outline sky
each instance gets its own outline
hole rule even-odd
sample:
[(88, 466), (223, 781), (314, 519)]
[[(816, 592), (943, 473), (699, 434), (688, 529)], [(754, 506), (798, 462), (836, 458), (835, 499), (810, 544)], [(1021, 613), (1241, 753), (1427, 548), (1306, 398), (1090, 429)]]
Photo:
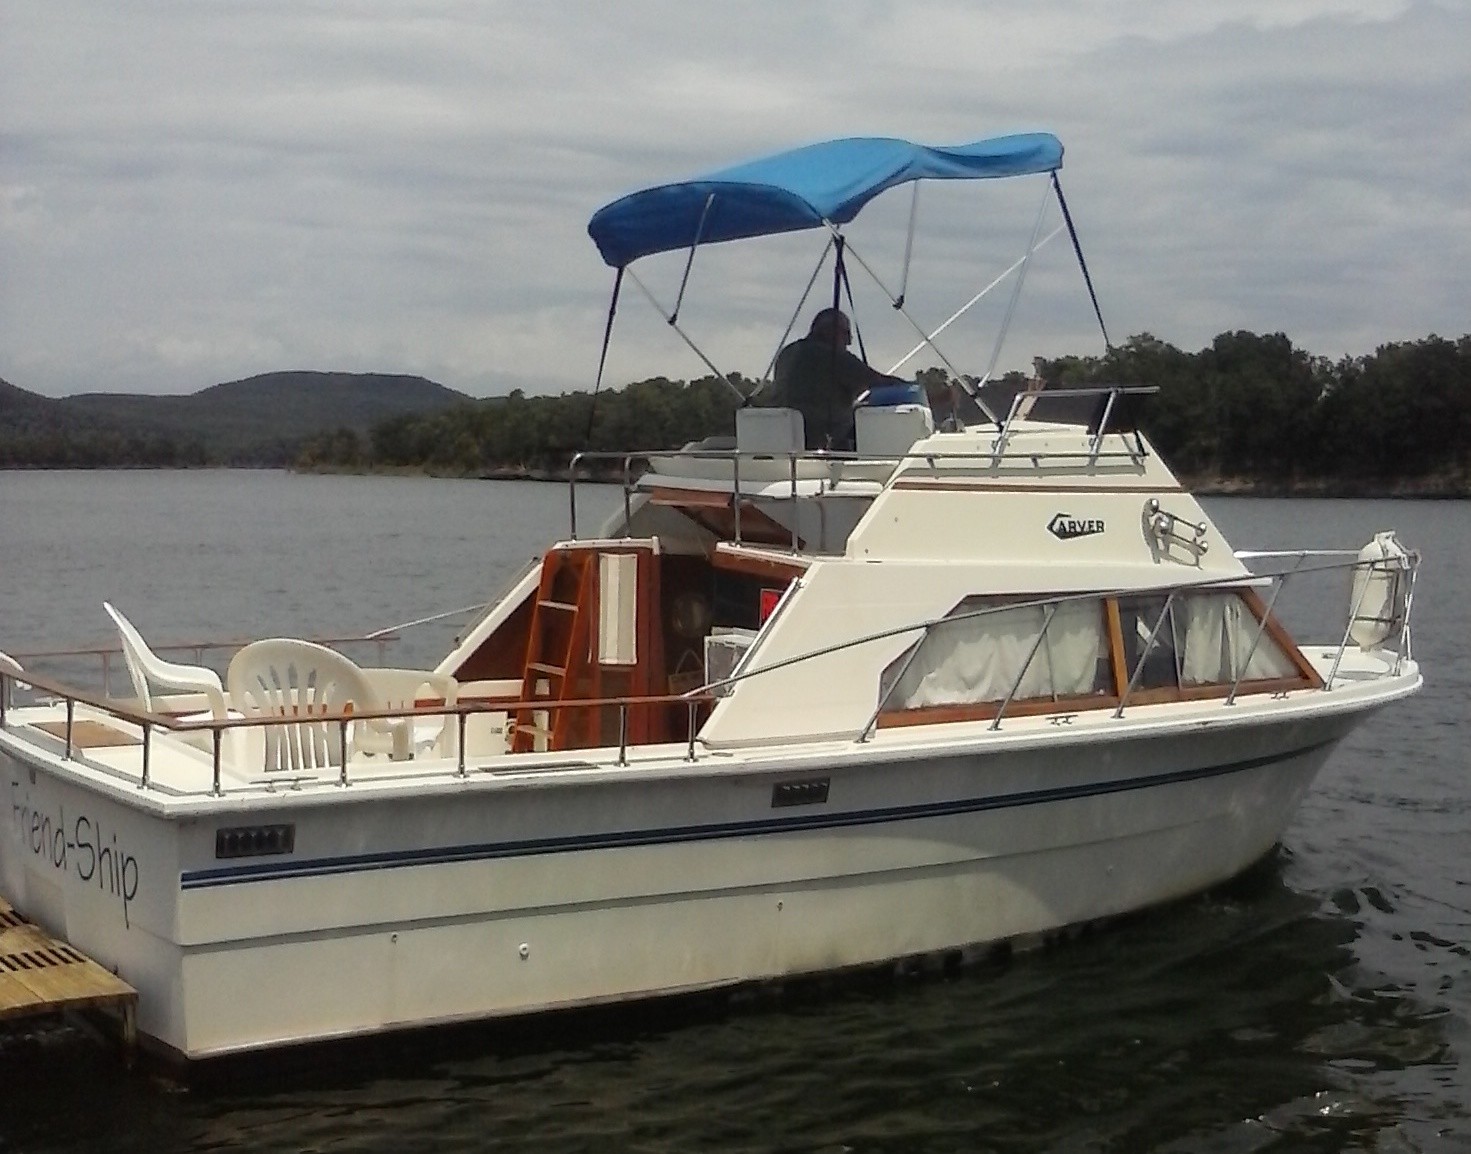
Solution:
[[(612, 277), (585, 232), (593, 211), (624, 193), (828, 137), (874, 135), (947, 145), (1018, 131), (1053, 131), (1066, 147), (1061, 180), (1113, 343), (1144, 332), (1192, 352), (1223, 331), (1285, 332), (1300, 349), (1331, 358), (1368, 354), (1383, 342), (1471, 332), (1471, 0), (750, 0), (719, 6), (671, 0), (538, 0), (7, 0), (0, 14), (0, 379), (49, 396), (86, 392), (186, 393), (266, 371), (307, 369), (418, 374), (476, 396), (589, 389), (595, 381)], [(902, 190), (878, 199), (850, 227), (851, 246), (891, 290), (903, 281), (913, 321), (931, 330), (1003, 272), (1059, 223), (1043, 177), (922, 187), (907, 281), (904, 258), (911, 200)], [(802, 330), (816, 303), (798, 307), (824, 239), (816, 232), (701, 249), (692, 265), (678, 323), (719, 369), (760, 376), (793, 318)], [(962, 372), (1029, 368), (1034, 356), (1097, 355), (1105, 346), (1065, 232), (1034, 252), (1013, 309), (1015, 272), (943, 334), (939, 347)], [(606, 371), (609, 385), (656, 375), (690, 379), (709, 370), (642, 295), (624, 291)], [(913, 328), (858, 271), (854, 307), (869, 360), (888, 371), (916, 344)], [(666, 311), (686, 267), (683, 254), (634, 266)], [(926, 349), (901, 371), (937, 363)]]

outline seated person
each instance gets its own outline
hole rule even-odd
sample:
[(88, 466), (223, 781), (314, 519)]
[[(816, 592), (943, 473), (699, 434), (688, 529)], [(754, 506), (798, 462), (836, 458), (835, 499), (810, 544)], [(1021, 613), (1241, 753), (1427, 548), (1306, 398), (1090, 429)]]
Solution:
[(773, 375), (773, 404), (801, 411), (805, 426), (805, 441), (807, 449), (851, 449), (853, 445), (853, 404), (862, 393), (876, 387), (911, 383), (881, 373), (847, 350), (853, 339), (849, 320), (839, 308), (824, 308), (813, 317), (808, 335), (785, 346), (776, 357)]

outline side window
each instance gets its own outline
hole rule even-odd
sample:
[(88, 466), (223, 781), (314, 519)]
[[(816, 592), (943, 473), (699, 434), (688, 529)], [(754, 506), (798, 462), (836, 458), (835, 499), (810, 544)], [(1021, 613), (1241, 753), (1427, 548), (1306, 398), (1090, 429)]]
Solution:
[(1239, 680), (1244, 682), (1300, 677), (1295, 664), (1268, 630), (1263, 628), (1237, 591), (1203, 591), (1177, 596), (1172, 611), (1176, 625), (1175, 635), (1179, 653), (1182, 686), (1229, 685)]
[(1112, 694), (1102, 603), (1096, 597), (1058, 603), (1049, 622), (1046, 607), (979, 595), (965, 599), (919, 643), (890, 665), (881, 678), (880, 690), (886, 711), (920, 709), (937, 706), (998, 704), (1005, 700), (1053, 700)]
[[(1132, 678), (1135, 691), (1179, 687), (1177, 635), (1174, 618), (1174, 604), (1166, 611), (1167, 596), (1161, 595), (1119, 597), (1118, 602), (1126, 678)], [(1142, 660), (1142, 669), (1134, 676)]]

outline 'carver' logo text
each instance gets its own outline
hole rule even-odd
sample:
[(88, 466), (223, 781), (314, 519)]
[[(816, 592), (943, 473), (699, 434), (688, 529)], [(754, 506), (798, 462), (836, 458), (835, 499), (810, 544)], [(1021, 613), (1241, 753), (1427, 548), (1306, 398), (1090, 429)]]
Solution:
[(1047, 527), (1052, 534), (1061, 540), (1067, 541), (1082, 537), (1103, 533), (1105, 529), (1105, 522), (1101, 519), (1091, 519), (1077, 518), (1067, 513), (1060, 512), (1051, 519)]

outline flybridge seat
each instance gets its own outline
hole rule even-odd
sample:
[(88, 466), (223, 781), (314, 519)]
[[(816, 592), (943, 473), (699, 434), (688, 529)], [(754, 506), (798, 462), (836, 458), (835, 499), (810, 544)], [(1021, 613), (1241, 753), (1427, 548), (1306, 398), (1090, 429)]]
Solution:
[(858, 456), (898, 457), (908, 453), (916, 442), (934, 432), (934, 419), (927, 403), (906, 402), (894, 404), (875, 404), (861, 405), (855, 411), (855, 444)]
[(803, 414), (796, 409), (772, 407), (750, 407), (736, 410), (736, 447), (739, 452), (774, 455), (801, 454), (805, 452), (805, 429)]
[[(934, 432), (934, 420), (927, 402), (902, 399), (913, 396), (909, 389), (897, 387), (883, 389), (883, 399), (858, 406), (854, 411), (856, 446), (858, 456), (897, 457), (908, 452), (918, 440)], [(804, 419), (798, 410), (785, 408), (747, 408), (736, 411), (736, 446), (741, 453), (781, 456), (806, 454)]]

